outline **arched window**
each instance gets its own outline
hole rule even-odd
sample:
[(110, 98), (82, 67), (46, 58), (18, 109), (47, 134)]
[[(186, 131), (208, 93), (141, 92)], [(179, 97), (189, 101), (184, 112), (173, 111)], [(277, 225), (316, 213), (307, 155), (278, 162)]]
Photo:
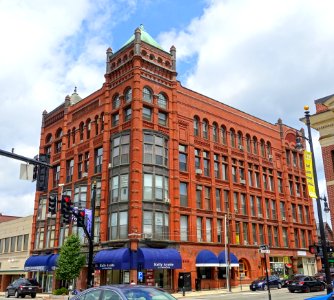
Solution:
[(273, 158), (271, 157), (272, 155), (272, 151), (270, 142), (268, 140), (267, 145), (267, 150), (268, 158)]
[(203, 120), (202, 126), (202, 130), (203, 138), (208, 139), (208, 122), (207, 120)]
[(217, 123), (213, 123), (212, 131), (213, 139), (214, 142), (218, 142), (218, 127)]
[(71, 138), (71, 130), (68, 130), (67, 135), (67, 148), (71, 147), (70, 146)]
[(258, 154), (258, 150), (257, 139), (256, 137), (253, 137), (253, 152), (254, 154)]
[(158, 96), (158, 106), (162, 108), (167, 109), (167, 99), (161, 92)]
[(263, 139), (262, 138), (260, 142), (261, 156), (264, 157), (265, 157), (265, 143)]
[(80, 141), (83, 141), (84, 137), (84, 124), (82, 121), (79, 126)]
[(45, 142), (46, 144), (52, 142), (52, 135), (50, 132), (46, 137)]
[(104, 113), (101, 113), (100, 117), (101, 125), (101, 133), (104, 129)]
[(246, 137), (246, 148), (248, 153), (251, 153), (251, 139), (250, 135), (247, 134)]
[(226, 141), (227, 141), (226, 134), (226, 127), (223, 125), (222, 125), (220, 130), (221, 134), (221, 140), (222, 144), (226, 145), (227, 144)]
[(240, 259), (239, 262), (239, 268), (236, 270), (240, 273), (236, 276), (240, 278), (240, 274), (243, 273), (243, 276), (247, 278), (251, 277), (250, 276), (250, 266), (246, 259)]
[(91, 126), (91, 121), (89, 118), (86, 122), (86, 138), (88, 139), (90, 138)]
[(230, 133), (231, 147), (234, 148), (235, 148), (236, 144), (236, 140), (235, 131), (236, 130), (232, 129), (231, 128)]
[(144, 87), (143, 90), (143, 101), (151, 103), (153, 102), (153, 95), (151, 91), (146, 87)]
[(72, 129), (72, 143), (75, 144), (76, 138), (75, 140), (76, 129), (74, 126)]
[(237, 134), (238, 140), (238, 148), (241, 149), (243, 148), (243, 137), (241, 132), (239, 130), (238, 132), (238, 136)]
[(194, 119), (194, 136), (199, 136), (199, 119), (200, 118), (196, 117)]
[(130, 88), (128, 88), (125, 93), (125, 102), (127, 103), (132, 101), (132, 89)]
[(99, 129), (99, 117), (97, 116), (95, 116), (95, 135), (98, 135)]
[(113, 98), (112, 105), (112, 109), (117, 109), (120, 105), (120, 99), (119, 94), (116, 94)]
[(60, 127), (56, 132), (56, 139), (61, 138), (63, 134), (62, 130)]

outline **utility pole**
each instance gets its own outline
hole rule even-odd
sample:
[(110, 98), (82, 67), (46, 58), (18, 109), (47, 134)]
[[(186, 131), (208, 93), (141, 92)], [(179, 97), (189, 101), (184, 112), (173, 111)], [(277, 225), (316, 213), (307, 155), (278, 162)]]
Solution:
[(89, 248), (88, 267), (87, 282), (87, 286), (88, 288), (93, 287), (93, 282), (94, 278), (93, 274), (94, 270), (93, 265), (93, 260), (94, 240), (94, 230), (95, 214), (95, 210), (96, 190), (96, 183), (94, 180), (91, 202), (91, 210), (92, 216), (91, 225), (91, 229), (89, 241)]

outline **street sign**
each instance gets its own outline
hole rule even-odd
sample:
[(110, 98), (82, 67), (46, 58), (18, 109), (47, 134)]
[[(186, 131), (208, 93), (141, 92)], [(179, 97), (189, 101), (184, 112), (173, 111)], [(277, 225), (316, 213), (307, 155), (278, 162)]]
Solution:
[(259, 247), (259, 251), (260, 253), (269, 254), (270, 252), (269, 246), (267, 245), (260, 245)]

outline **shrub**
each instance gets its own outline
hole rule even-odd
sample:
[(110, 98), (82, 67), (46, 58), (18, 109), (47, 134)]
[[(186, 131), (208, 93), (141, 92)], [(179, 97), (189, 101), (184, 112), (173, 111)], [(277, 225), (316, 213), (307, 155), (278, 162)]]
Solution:
[(68, 289), (64, 287), (57, 289), (53, 291), (53, 295), (64, 295), (62, 294), (68, 295), (69, 293)]

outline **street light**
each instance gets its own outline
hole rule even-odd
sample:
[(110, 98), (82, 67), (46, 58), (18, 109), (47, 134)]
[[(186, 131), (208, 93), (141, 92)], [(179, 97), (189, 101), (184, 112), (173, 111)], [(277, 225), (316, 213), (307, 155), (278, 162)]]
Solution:
[[(311, 155), (312, 157), (312, 162), (314, 183), (316, 198), (318, 217), (319, 221), (319, 225), (321, 244), (323, 255), (323, 260), (325, 269), (327, 288), (327, 294), (329, 294), (333, 291), (333, 287), (331, 283), (331, 276), (328, 258), (328, 255), (326, 239), (323, 220), (322, 214), (321, 203), (320, 201), (323, 200), (319, 195), (319, 191), (315, 159), (311, 131), (309, 106), (304, 106), (305, 119), (308, 132), (308, 138), (304, 138), (309, 141)], [(297, 142), (296, 148), (300, 148), (301, 144), (299, 139)], [(326, 210), (326, 205), (325, 208)]]

